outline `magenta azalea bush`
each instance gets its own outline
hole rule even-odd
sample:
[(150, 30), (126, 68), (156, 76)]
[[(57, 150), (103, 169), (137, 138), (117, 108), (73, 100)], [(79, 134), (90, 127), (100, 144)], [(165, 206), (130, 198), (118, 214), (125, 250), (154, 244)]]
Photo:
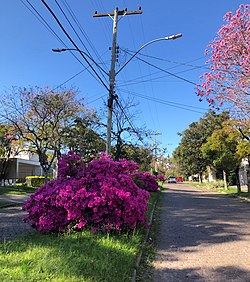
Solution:
[(159, 181), (163, 183), (165, 180), (166, 180), (164, 175), (163, 174), (159, 174), (156, 176)]
[(156, 176), (151, 174), (147, 172), (137, 172), (133, 174), (132, 173), (132, 177), (134, 181), (140, 188), (149, 192), (156, 192), (158, 189), (158, 185)]
[(83, 161), (82, 161), (80, 156), (76, 154), (72, 151), (69, 151), (67, 155), (65, 154), (61, 156), (63, 157), (59, 159), (58, 164), (58, 178), (70, 178), (74, 177), (75, 178), (79, 178), (83, 176)]
[(148, 192), (139, 188), (132, 179), (132, 174), (138, 167), (134, 162), (130, 162), (125, 160), (115, 161), (103, 154), (97, 159), (91, 162), (84, 168), (78, 156), (71, 152), (67, 155), (63, 155), (59, 162), (58, 179), (49, 182), (35, 192), (23, 206), (23, 210), (29, 213), (24, 218), (24, 222), (29, 222), (31, 226), (41, 232), (62, 231), (70, 227), (78, 229), (85, 228), (92, 228), (93, 231), (101, 231), (108, 232), (114, 230), (123, 230), (134, 229), (138, 223), (144, 225), (147, 221), (145, 214), (147, 208), (148, 200), (150, 196)]

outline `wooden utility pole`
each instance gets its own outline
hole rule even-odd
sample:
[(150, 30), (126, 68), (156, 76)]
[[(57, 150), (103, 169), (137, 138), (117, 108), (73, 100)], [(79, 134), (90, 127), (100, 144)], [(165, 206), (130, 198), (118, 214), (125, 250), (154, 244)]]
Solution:
[(153, 132), (154, 138), (154, 169), (156, 173), (157, 171), (157, 144), (158, 146), (157, 142), (156, 137), (158, 135), (163, 135), (160, 133), (155, 132), (154, 134)]
[(129, 11), (125, 10), (119, 11), (118, 8), (115, 8), (113, 13), (100, 13), (102, 14), (96, 12), (93, 16), (94, 17), (107, 17), (105, 16), (113, 17), (113, 34), (112, 45), (111, 64), (109, 74), (109, 89), (108, 104), (108, 108), (107, 129), (107, 135), (106, 150), (106, 154), (110, 156), (111, 150), (111, 139), (112, 121), (113, 105), (114, 97), (114, 92), (115, 78), (116, 74), (115, 71), (116, 55), (117, 43), (116, 45), (117, 38), (117, 34), (118, 16), (132, 15), (136, 14), (140, 14), (142, 13), (141, 9), (134, 11)]

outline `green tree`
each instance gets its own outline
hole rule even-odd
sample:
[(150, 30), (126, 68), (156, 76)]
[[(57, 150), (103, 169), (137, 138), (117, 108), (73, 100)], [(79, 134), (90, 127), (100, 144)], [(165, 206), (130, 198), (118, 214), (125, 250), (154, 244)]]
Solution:
[(81, 156), (85, 163), (86, 163), (92, 160), (94, 155), (95, 156), (100, 152), (105, 151), (106, 145), (105, 141), (98, 133), (98, 118), (94, 114), (86, 118), (79, 118), (75, 119), (74, 124), (68, 128), (67, 127), (65, 142), (65, 146), (72, 150), (76, 153)]
[(211, 135), (214, 130), (222, 127), (222, 122), (228, 119), (228, 113), (224, 112), (220, 114), (217, 114), (213, 111), (208, 111), (198, 122), (194, 122), (190, 124), (188, 129), (184, 130), (185, 131), (181, 134), (181, 141), (179, 145), (176, 149), (173, 154), (173, 158), (175, 159), (175, 163), (178, 164), (180, 170), (185, 177), (192, 175), (199, 174), (199, 180), (202, 181), (202, 175), (207, 170), (207, 166), (211, 165), (210, 159), (203, 156), (201, 149), (202, 145), (207, 142), (207, 140)]
[(93, 113), (86, 109), (82, 103), (76, 98), (76, 90), (71, 90), (61, 89), (55, 92), (48, 88), (35, 87), (30, 89), (24, 88), (13, 88), (12, 92), (7, 94), (1, 100), (2, 111), (0, 115), (13, 127), (19, 139), (22, 140), (27, 147), (29, 151), (38, 155), (40, 164), (43, 170), (45, 176), (47, 176), (54, 162), (59, 155), (60, 157), (60, 151), (63, 145), (67, 129), (72, 125), (77, 117), (85, 118), (90, 116)]
[(205, 158), (209, 159), (212, 162), (216, 169), (223, 171), (223, 175), (224, 185), (227, 190), (227, 186), (228, 188), (227, 181), (227, 176), (231, 171), (235, 172), (238, 191), (239, 193), (241, 190), (239, 178), (239, 171), (241, 163), (241, 159), (237, 155), (237, 148), (241, 141), (241, 136), (239, 132), (235, 130), (229, 125), (227, 123), (223, 123), (223, 127), (214, 131), (205, 144), (203, 144), (201, 150)]
[(18, 146), (16, 138), (16, 133), (15, 131), (12, 127), (5, 123), (6, 124), (0, 124), (0, 178), (3, 179), (5, 178), (7, 169), (8, 169), (9, 159), (14, 156), (17, 155), (20, 149), (20, 143)]
[(150, 166), (153, 160), (152, 152), (151, 149), (145, 147), (141, 147), (137, 145), (127, 144), (123, 146), (123, 154), (122, 152), (121, 158), (125, 158), (125, 159), (134, 161), (135, 162), (140, 166), (140, 170), (145, 171), (150, 171)]

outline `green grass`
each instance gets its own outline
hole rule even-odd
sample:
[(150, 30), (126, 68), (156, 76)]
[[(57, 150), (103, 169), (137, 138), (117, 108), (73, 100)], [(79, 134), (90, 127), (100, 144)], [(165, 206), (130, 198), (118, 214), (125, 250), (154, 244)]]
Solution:
[(22, 186), (2, 186), (4, 187), (0, 187), (0, 195), (17, 195), (30, 193), (34, 193), (37, 188), (38, 187), (32, 187), (26, 186), (28, 187)]
[[(129, 281), (135, 264), (136, 257), (144, 244), (145, 229), (139, 229), (132, 235), (124, 234), (114, 235), (94, 234), (88, 231), (75, 233), (67, 235), (65, 234), (41, 234), (34, 232), (27, 235), (18, 237), (16, 240), (0, 244), (0, 281), (6, 282), (11, 281), (33, 281), (73, 281), (89, 281), (116, 282)], [(149, 204), (148, 214), (149, 214), (155, 200), (159, 193), (151, 193)]]
[(234, 187), (229, 186), (228, 189), (223, 188), (217, 186), (221, 186), (215, 183), (215, 186), (213, 186), (213, 182), (209, 183), (202, 183), (192, 182), (188, 182), (188, 184), (192, 185), (192, 186), (204, 188), (218, 192), (223, 194), (230, 195), (234, 197), (245, 198), (250, 198), (250, 194), (246, 192), (237, 193), (237, 187), (233, 186)]
[(114, 236), (102, 235), (95, 235), (89, 232), (85, 232), (65, 236), (52, 235), (32, 234), (1, 245), (0, 258), (0, 266), (1, 264), (0, 277), (0, 281), (98, 281), (128, 281), (131, 274), (137, 251), (140, 245), (140, 236), (134, 236), (130, 237), (127, 235)]
[(137, 274), (136, 281), (141, 282), (152, 282), (152, 277), (153, 267), (152, 263), (155, 257), (156, 253), (156, 241), (157, 235), (160, 225), (160, 215), (161, 209), (159, 208), (162, 194), (160, 193), (154, 193), (152, 200), (153, 201), (157, 200), (158, 204), (156, 205), (152, 220), (152, 226), (151, 226), (149, 234), (148, 239), (143, 246), (143, 251), (140, 264), (137, 270)]

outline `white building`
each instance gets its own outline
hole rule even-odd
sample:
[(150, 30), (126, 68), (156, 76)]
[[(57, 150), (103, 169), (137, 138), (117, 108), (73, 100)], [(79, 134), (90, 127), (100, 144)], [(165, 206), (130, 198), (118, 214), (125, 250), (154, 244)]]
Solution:
[(5, 178), (8, 179), (17, 179), (24, 178), (27, 176), (41, 176), (42, 174), (42, 168), (40, 165), (38, 155), (31, 153), (27, 151), (23, 151), (18, 154), (18, 155), (14, 156), (9, 159)]

